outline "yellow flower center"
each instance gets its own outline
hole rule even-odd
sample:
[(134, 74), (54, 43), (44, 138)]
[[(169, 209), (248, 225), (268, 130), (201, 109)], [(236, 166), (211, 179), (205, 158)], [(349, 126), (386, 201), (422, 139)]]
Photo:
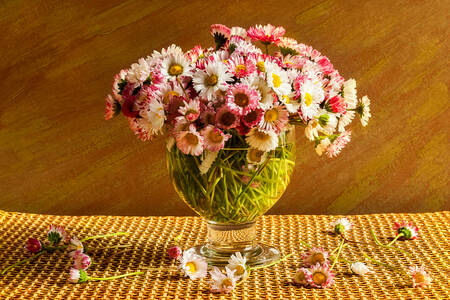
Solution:
[(306, 280), (305, 275), (303, 271), (300, 271), (296, 273), (295, 276), (295, 280), (298, 282), (304, 282)]
[(270, 135), (267, 134), (261, 131), (257, 130), (254, 135), (255, 135), (255, 137), (262, 141), (266, 141), (270, 140)]
[(285, 103), (288, 104), (290, 103), (290, 97), (286, 95), (284, 95), (283, 98)]
[(214, 143), (221, 143), (223, 139), (223, 137), (220, 133), (215, 131), (216, 130), (211, 130), (208, 135), (209, 140), (213, 142)]
[(425, 282), (425, 278), (423, 274), (421, 273), (416, 273), (414, 277), (415, 281), (418, 283), (420, 283)]
[(278, 120), (278, 114), (279, 114), (277, 109), (273, 108), (274, 109), (267, 110), (264, 115), (264, 120), (271, 123), (277, 120)]
[(306, 106), (310, 106), (312, 102), (312, 98), (311, 94), (307, 92), (304, 97)]
[(164, 104), (168, 104), (171, 96), (180, 96), (180, 94), (178, 92), (174, 91), (169, 91), (168, 94), (167, 92), (163, 98), (163, 102)]
[(318, 263), (324, 263), (325, 261), (325, 259), (322, 253), (317, 253), (313, 255), (311, 259), (311, 264), (314, 265)]
[(313, 274), (312, 278), (315, 284), (320, 285), (326, 282), (327, 278), (328, 277), (324, 274), (320, 272), (317, 272)]
[[(185, 140), (186, 138), (187, 143), (194, 146), (198, 144), (199, 140), (198, 142), (198, 138), (195, 134), (188, 132), (185, 136)], [(188, 262), (187, 266), (189, 264)], [(195, 269), (195, 264), (194, 267)]]
[[(260, 162), (264, 153), (265, 152), (255, 149), (251, 148), (248, 153), (250, 160), (256, 162)], [(236, 270), (240, 267), (242, 268), (243, 267), (239, 266), (235, 268), (237, 269)], [(240, 274), (239, 274), (237, 275), (242, 275)]]
[(228, 278), (225, 278), (222, 282), (222, 287), (229, 288), (227, 287), (232, 287), (233, 285), (232, 280)]
[(238, 65), (235, 67), (235, 71), (236, 73), (240, 73), (242, 71), (246, 71), (247, 69), (245, 65), (240, 65), (242, 64)]
[(169, 67), (168, 74), (172, 76), (177, 76), (181, 74), (182, 74), (183, 70), (183, 66), (182, 66), (179, 64), (173, 64)]
[(188, 262), (185, 267), (187, 271), (187, 272), (191, 273), (195, 273), (197, 270), (195, 263), (191, 262)]
[(258, 61), (256, 65), (259, 71), (261, 72), (265, 72), (265, 66), (264, 61)]
[(196, 114), (199, 112), (193, 109), (188, 109), (185, 114), (187, 116), (191, 114)]
[(247, 95), (243, 93), (236, 93), (234, 97), (235, 102), (238, 106), (243, 107), (247, 106), (249, 103), (249, 99)]
[(237, 265), (235, 268), (235, 275), (238, 275), (239, 276), (244, 274), (245, 270), (243, 266), (241, 265)]
[(281, 83), (280, 75), (279, 77), (278, 75), (273, 73), (272, 76), (272, 82), (274, 87), (276, 88), (280, 87)]
[(206, 79), (206, 84), (209, 86), (214, 86), (216, 85), (218, 81), (218, 77), (217, 76), (213, 74), (213, 75), (208, 76)]

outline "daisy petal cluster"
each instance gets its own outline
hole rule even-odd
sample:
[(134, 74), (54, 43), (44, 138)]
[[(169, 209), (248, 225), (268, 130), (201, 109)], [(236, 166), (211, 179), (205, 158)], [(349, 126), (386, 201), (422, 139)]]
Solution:
[(412, 239), (416, 239), (418, 236), (418, 228), (411, 222), (407, 222), (403, 221), (401, 222), (395, 222), (394, 224), (394, 228), (397, 232), (397, 234), (402, 234), (402, 238), (407, 240)]
[[(283, 27), (271, 25), (256, 25), (246, 29), (239, 27), (228, 27), (222, 24), (212, 24), (210, 30), (216, 46), (203, 48), (200, 44), (185, 52), (178, 46), (172, 45), (139, 60), (114, 76), (111, 94), (106, 96), (105, 119), (110, 119), (122, 113), (126, 118), (131, 129), (139, 139), (146, 141), (160, 134), (166, 134), (172, 150), (174, 144), (184, 155), (201, 156), (204, 162), (201, 171), (204, 175), (214, 161), (212, 152), (218, 152), (233, 145), (237, 141), (230, 136), (242, 136), (250, 148), (266, 153), (277, 148), (280, 136), (288, 130), (292, 124), (304, 124), (306, 137), (314, 142), (316, 151), (320, 155), (324, 154), (331, 158), (337, 156), (350, 140), (350, 132), (347, 128), (356, 115), (360, 115), (362, 124), (366, 126), (370, 117), (370, 100), (365, 96), (358, 100), (355, 79), (345, 80), (334, 67), (328, 58), (310, 46), (298, 42), (292, 38), (284, 36), (286, 31)], [(268, 45), (276, 51), (270, 55), (267, 51)], [(258, 47), (265, 46), (266, 54)]]
[(331, 223), (331, 231), (337, 234), (343, 234), (348, 231), (352, 228), (352, 223), (346, 218), (339, 218)]
[(412, 279), (412, 283), (413, 287), (425, 287), (431, 284), (432, 280), (431, 276), (427, 273), (424, 267), (424, 266), (419, 267), (417, 266), (413, 266), (409, 268), (409, 274), (411, 275)]

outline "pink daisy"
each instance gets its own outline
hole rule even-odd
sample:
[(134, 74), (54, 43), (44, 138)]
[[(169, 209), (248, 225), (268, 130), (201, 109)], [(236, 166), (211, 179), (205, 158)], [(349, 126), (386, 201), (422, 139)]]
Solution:
[(69, 235), (68, 235), (63, 226), (51, 225), (47, 234), (48, 240), (52, 243), (56, 245), (57, 244), (61, 241), (65, 243), (69, 241), (70, 239)]
[(264, 26), (260, 25), (256, 25), (255, 27), (250, 27), (247, 32), (247, 36), (251, 38), (252, 40), (256, 41), (260, 41), (265, 44), (277, 43), (279, 42), (281, 37), (285, 34), (285, 30), (282, 26), (276, 27), (270, 24)]
[(114, 78), (112, 90), (113, 95), (116, 100), (120, 102), (122, 101), (122, 91), (125, 86), (127, 83), (126, 78), (127, 74), (127, 70), (121, 70), (119, 73), (114, 76)]
[(208, 126), (203, 129), (202, 129), (201, 133), (204, 139), (205, 144), (205, 148), (209, 151), (214, 152), (216, 152), (223, 148), (226, 141), (232, 136), (228, 134), (224, 134), (223, 131), (211, 125), (208, 125)]
[(248, 134), (250, 132), (251, 128), (245, 125), (242, 121), (241, 119), (241, 121), (235, 128), (239, 134), (239, 135), (243, 136)]
[(423, 264), (420, 268), (416, 266), (409, 267), (409, 272), (412, 277), (413, 288), (414, 287), (425, 287), (431, 284), (432, 280), (431, 276), (426, 272), (424, 267)]
[(208, 125), (215, 125), (216, 121), (216, 113), (213, 107), (207, 107), (200, 115), (200, 119), (203, 124)]
[(182, 251), (180, 247), (178, 246), (172, 246), (174, 247), (170, 247), (167, 251), (168, 254), (171, 259), (179, 259), (181, 257), (182, 253)]
[(344, 131), (330, 144), (326, 150), (326, 155), (330, 158), (336, 157), (351, 139), (351, 131)]
[(106, 103), (105, 110), (105, 114), (104, 116), (105, 120), (108, 120), (119, 114), (121, 110), (121, 106), (119, 102), (110, 95), (107, 95), (106, 100), (105, 98)]
[(271, 108), (266, 110), (264, 113), (264, 115), (259, 124), (260, 128), (266, 131), (271, 131), (280, 132), (288, 123), (289, 112), (285, 108), (281, 106), (276, 105)]
[(204, 56), (203, 49), (201, 45), (196, 45), (195, 47), (185, 53), (185, 55), (191, 62), (195, 62), (200, 58)]
[(310, 272), (308, 269), (304, 268), (299, 268), (296, 272), (293, 278), (294, 283), (298, 285), (306, 286), (308, 283), (307, 278), (311, 276)]
[(334, 68), (332, 64), (328, 58), (324, 56), (322, 56), (317, 62), (319, 65), (323, 73), (323, 74), (327, 75), (331, 74), (334, 70)]
[(234, 110), (236, 110), (240, 115), (244, 115), (253, 110), (257, 108), (259, 103), (260, 97), (257, 92), (253, 89), (244, 84), (236, 84), (228, 89), (226, 96), (226, 100), (227, 106)]
[(184, 101), (184, 106), (180, 107), (179, 109), (179, 113), (185, 117), (189, 122), (193, 122), (198, 119), (198, 118), (200, 114), (200, 101), (196, 99), (197, 100), (191, 100), (188, 102)]
[(331, 270), (328, 264), (324, 264), (322, 265), (318, 263), (317, 264), (311, 267), (309, 271), (306, 275), (307, 281), (311, 286), (318, 288), (326, 288), (331, 287), (334, 283), (334, 275)]
[(298, 43), (295, 39), (287, 37), (280, 37), (279, 41), (276, 43), (279, 48), (280, 46), (280, 50), (283, 55), (289, 55), (287, 54), (295, 55), (299, 53), (299, 47)]
[(38, 240), (40, 239), (33, 238), (29, 238), (26, 243), (25, 247), (24, 248), (31, 253), (35, 254), (41, 251), (43, 247), (42, 248), (42, 243)]
[(73, 267), (80, 270), (80, 269), (85, 270), (91, 265), (91, 261), (90, 257), (79, 250), (78, 250), (74, 253), (73, 258), (74, 260)]
[(189, 127), (189, 130), (178, 132), (175, 135), (176, 144), (179, 149), (185, 154), (195, 155), (196, 156), (200, 155), (203, 151), (204, 142), (204, 138), (200, 134), (200, 133), (196, 131), (195, 127), (192, 123)]
[(229, 71), (237, 78), (242, 78), (248, 76), (252, 74), (256, 71), (256, 68), (255, 61), (251, 59), (246, 59), (245, 60), (243, 56), (235, 56), (230, 59), (227, 61)]
[(260, 123), (264, 115), (264, 111), (261, 109), (257, 108), (257, 109), (251, 111), (245, 115), (243, 116), (241, 116), (241, 122), (243, 122), (246, 126), (250, 128), (254, 127)]
[(220, 48), (225, 45), (228, 40), (229, 40), (231, 31), (228, 27), (222, 24), (212, 24), (210, 28), (210, 32), (211, 34), (214, 38), (216, 45), (216, 50)]
[(412, 222), (407, 223), (404, 221), (400, 222), (402, 223), (395, 222), (394, 224), (394, 228), (397, 232), (397, 234), (403, 233), (403, 239), (409, 240), (410, 239), (416, 239), (418, 236), (418, 228), (415, 226), (414, 226)]
[(333, 97), (328, 101), (329, 108), (335, 113), (340, 113), (342, 114), (346, 112), (347, 105), (345, 101), (341, 96), (338, 95)]
[(147, 141), (151, 140), (154, 136), (154, 132), (153, 130), (149, 130), (149, 126), (147, 126), (147, 122), (145, 119), (141, 118), (127, 118), (129, 123), (129, 126), (132, 131), (137, 137), (139, 139), (143, 141)]
[(224, 105), (217, 111), (216, 118), (216, 125), (221, 128), (224, 129), (229, 129), (233, 128), (237, 126), (239, 122), (239, 117), (237, 112), (228, 107), (228, 106)]
[(323, 265), (328, 263), (328, 252), (323, 249), (324, 248), (315, 247), (310, 248), (307, 252), (302, 254), (302, 260), (304, 265), (307, 266), (313, 266), (317, 264)]

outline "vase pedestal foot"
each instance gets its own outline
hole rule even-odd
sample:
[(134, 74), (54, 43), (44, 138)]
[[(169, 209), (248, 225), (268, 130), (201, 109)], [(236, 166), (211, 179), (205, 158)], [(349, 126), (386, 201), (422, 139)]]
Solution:
[(240, 252), (247, 260), (247, 264), (251, 266), (266, 265), (280, 258), (280, 253), (277, 249), (267, 245), (257, 243), (257, 234), (255, 222), (251, 222), (238, 224), (225, 224), (208, 221), (207, 226), (208, 232), (206, 245), (196, 246), (187, 251), (192, 251), (200, 256), (205, 257), (210, 265), (222, 266), (227, 264), (230, 257), (233, 253)]
[[(273, 247), (263, 244), (259, 244), (250, 249), (242, 251), (235, 251), (241, 253), (247, 260), (247, 265), (252, 266), (260, 266), (269, 264), (281, 258), (279, 250)], [(191, 248), (185, 251), (194, 253), (203, 257), (207, 260), (208, 264), (214, 266), (223, 266), (227, 265), (230, 257), (233, 253), (225, 252), (221, 252), (214, 250), (210, 249), (207, 245), (199, 245)]]

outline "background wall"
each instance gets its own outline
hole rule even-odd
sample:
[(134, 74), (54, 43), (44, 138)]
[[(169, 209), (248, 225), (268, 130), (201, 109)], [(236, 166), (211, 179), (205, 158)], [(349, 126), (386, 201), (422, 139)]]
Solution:
[(209, 24), (216, 23), (247, 27), (257, 23), (283, 25), (290, 36), (314, 47), (328, 56), (344, 77), (357, 79), (359, 96), (368, 94), (372, 100), (373, 117), (365, 129), (354, 121), (353, 140), (337, 159), (319, 158), (299, 130), (297, 134), (298, 152), (296, 170), (288, 190), (270, 213), (340, 214), (355, 213), (435, 211), (449, 209), (449, 97), (449, 44), (448, 1), (182, 1), (90, 1), (10, 0), (0, 5), (0, 92), (0, 210), (58, 214), (183, 215), (192, 213), (176, 196), (166, 173), (163, 142), (143, 143), (135, 138), (122, 117), (107, 122), (103, 120), (104, 96), (109, 92), (113, 75), (139, 58), (174, 42), (185, 50), (199, 43), (208, 47), (213, 41), (209, 34)]

